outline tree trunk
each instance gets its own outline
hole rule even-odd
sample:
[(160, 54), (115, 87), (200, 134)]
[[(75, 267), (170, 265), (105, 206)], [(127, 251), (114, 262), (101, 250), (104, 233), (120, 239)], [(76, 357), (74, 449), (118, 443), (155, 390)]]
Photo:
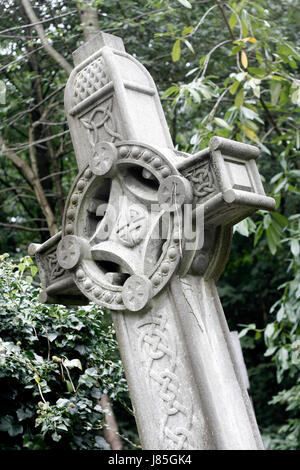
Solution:
[(88, 41), (100, 31), (98, 17), (98, 13), (96, 8), (93, 8), (89, 3), (91, 2), (81, 0), (77, 6), (79, 13), (83, 30), (85, 41)]
[(105, 414), (105, 419), (104, 436), (106, 440), (109, 444), (112, 450), (122, 450), (123, 446), (119, 435), (119, 431), (118, 427), (109, 397), (107, 394), (103, 394), (100, 401), (100, 404), (103, 410), (107, 411)]

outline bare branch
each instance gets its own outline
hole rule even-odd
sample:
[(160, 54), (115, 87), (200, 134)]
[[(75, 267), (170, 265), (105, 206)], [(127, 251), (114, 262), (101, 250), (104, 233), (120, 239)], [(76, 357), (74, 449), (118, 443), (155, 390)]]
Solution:
[(39, 50), (44, 48), (44, 46), (41, 46), (37, 48), (36, 49), (26, 53), (26, 54), (20, 56), (16, 59), (13, 61), (12, 61), (0, 68), (0, 72), (8, 68), (13, 64), (23, 59), (24, 58), (29, 56), (35, 52)]
[(37, 176), (30, 166), (23, 160), (14, 152), (6, 146), (6, 144), (2, 136), (0, 134), (0, 146), (2, 147), (2, 151), (5, 156), (9, 158), (16, 167), (21, 170), (22, 173), (32, 186), (34, 190), (37, 200), (40, 205), (47, 222), (51, 236), (57, 233), (58, 229), (56, 224), (55, 217), (53, 213), (49, 204), (43, 188)]
[(43, 104), (56, 94), (60, 92), (61, 90), (65, 88), (65, 85), (63, 85), (57, 89), (56, 90), (41, 101), (35, 105), (30, 108), (26, 109), (26, 111), (23, 111), (16, 115), (12, 121), (7, 120), (2, 123), (6, 125), (8, 125), (6, 126), (12, 125), (16, 122), (19, 122), (21, 118), (25, 116), (28, 113), (30, 113), (41, 106)]
[(45, 231), (49, 231), (49, 229), (45, 227), (39, 228), (32, 228), (17, 224), (0, 223), (0, 226), (7, 227), (7, 228), (23, 230), (28, 231), (34, 232)]
[[(0, 193), (8, 191), (12, 191), (15, 195), (19, 202), (22, 206), (29, 216), (33, 217), (33, 214), (29, 208), (25, 203), (22, 196), (22, 195), (17, 191), (21, 189), (18, 187), (14, 187), (12, 186), (4, 180), (5, 179), (0, 178), (1, 183), (5, 185), (6, 187), (6, 189), (1, 190)], [(5, 204), (7, 204), (7, 201), (5, 201)]]
[(212, 120), (214, 116), (219, 105), (228, 91), (229, 91), (230, 87), (227, 87), (222, 93), (217, 100), (211, 111), (209, 115), (209, 119)]
[[(44, 23), (50, 22), (56, 19), (59, 19), (66, 16), (72, 15), (76, 13), (76, 10), (72, 10), (71, 12), (65, 13), (61, 15), (55, 16), (48, 19), (42, 20), (35, 23), (31, 23), (26, 25), (17, 26), (7, 29), (0, 31), (1, 34), (4, 33), (12, 31), (17, 29), (21, 29), (30, 27), (38, 25)], [(10, 36), (15, 38), (17, 36)]]
[(69, 75), (73, 68), (65, 58), (51, 45), (46, 36), (45, 31), (39, 20), (36, 15), (31, 5), (30, 0), (22, 0), (22, 3), (25, 10), (41, 41), (44, 47), (47, 52)]
[(34, 131), (33, 126), (29, 128), (29, 153), (31, 165), (32, 170), (37, 178), (38, 178), (38, 171), (36, 157), (35, 149), (33, 141), (34, 139)]
[(20, 152), (25, 150), (30, 149), (30, 147), (37, 145), (41, 143), (47, 142), (56, 138), (64, 135), (69, 133), (69, 130), (67, 130), (60, 133), (47, 137), (34, 141), (28, 143), (30, 144), (21, 145), (17, 147), (12, 147), (8, 150)]

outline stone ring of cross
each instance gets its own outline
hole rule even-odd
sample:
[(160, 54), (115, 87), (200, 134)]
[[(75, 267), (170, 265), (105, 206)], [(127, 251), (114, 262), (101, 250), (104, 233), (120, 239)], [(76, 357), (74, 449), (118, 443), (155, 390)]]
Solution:
[(181, 260), (184, 241), (182, 237), (182, 213), (179, 209), (184, 204), (192, 201), (192, 187), (188, 180), (180, 174), (172, 160), (150, 146), (129, 141), (117, 143), (103, 142), (95, 145), (89, 156), (89, 165), (79, 174), (68, 197), (63, 222), (63, 236), (57, 248), (57, 259), (62, 268), (70, 270), (77, 287), (91, 300), (109, 309), (138, 311), (146, 306), (152, 298), (166, 285)]

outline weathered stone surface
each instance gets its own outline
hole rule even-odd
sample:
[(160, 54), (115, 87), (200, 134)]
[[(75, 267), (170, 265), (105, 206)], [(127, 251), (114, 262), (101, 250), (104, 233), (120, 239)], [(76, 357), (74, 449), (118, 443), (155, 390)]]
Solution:
[[(142, 444), (145, 449), (261, 449), (262, 445), (237, 350), (228, 329), (214, 282), (223, 271), (230, 248), (232, 231), (231, 226), (258, 209), (274, 209), (274, 200), (266, 197), (255, 162), (259, 152), (255, 147), (217, 137), (211, 138), (210, 147), (194, 155), (175, 152), (154, 82), (144, 67), (124, 50), (121, 39), (102, 34), (83, 46), (74, 54), (76, 67), (70, 76), (65, 93), (65, 106), (79, 169), (79, 173), (69, 194), (64, 213), (62, 233), (39, 247), (32, 247), (31, 252), (36, 251), (42, 282), (41, 301), (66, 303), (70, 296), (77, 301), (85, 299), (111, 310)], [(56, 267), (50, 270), (50, 258)], [(52, 274), (62, 278), (54, 282)]]

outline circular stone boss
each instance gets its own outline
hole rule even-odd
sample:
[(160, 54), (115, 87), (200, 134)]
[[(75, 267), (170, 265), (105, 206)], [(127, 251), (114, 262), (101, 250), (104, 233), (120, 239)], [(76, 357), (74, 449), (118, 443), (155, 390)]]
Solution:
[(151, 282), (146, 276), (142, 275), (133, 275), (128, 278), (124, 284), (122, 291), (122, 298), (125, 306), (128, 310), (133, 311), (138, 311), (145, 307), (151, 298), (152, 296), (152, 287)]
[(117, 160), (118, 156), (118, 152), (114, 144), (107, 142), (98, 142), (95, 146), (93, 153), (90, 158), (90, 165), (91, 169), (95, 175), (103, 176), (107, 174), (113, 167), (113, 166)]
[(184, 204), (190, 203), (193, 198), (193, 194), (191, 185), (189, 181), (185, 178), (181, 176), (177, 175), (169, 175), (166, 179), (162, 181), (158, 190), (158, 200), (161, 206), (165, 210), (170, 211), (174, 211)]
[(60, 241), (57, 247), (57, 256), (58, 262), (62, 268), (67, 269), (71, 269), (75, 267), (79, 261), (81, 256), (81, 246), (78, 240), (78, 237), (71, 235), (67, 235)]

